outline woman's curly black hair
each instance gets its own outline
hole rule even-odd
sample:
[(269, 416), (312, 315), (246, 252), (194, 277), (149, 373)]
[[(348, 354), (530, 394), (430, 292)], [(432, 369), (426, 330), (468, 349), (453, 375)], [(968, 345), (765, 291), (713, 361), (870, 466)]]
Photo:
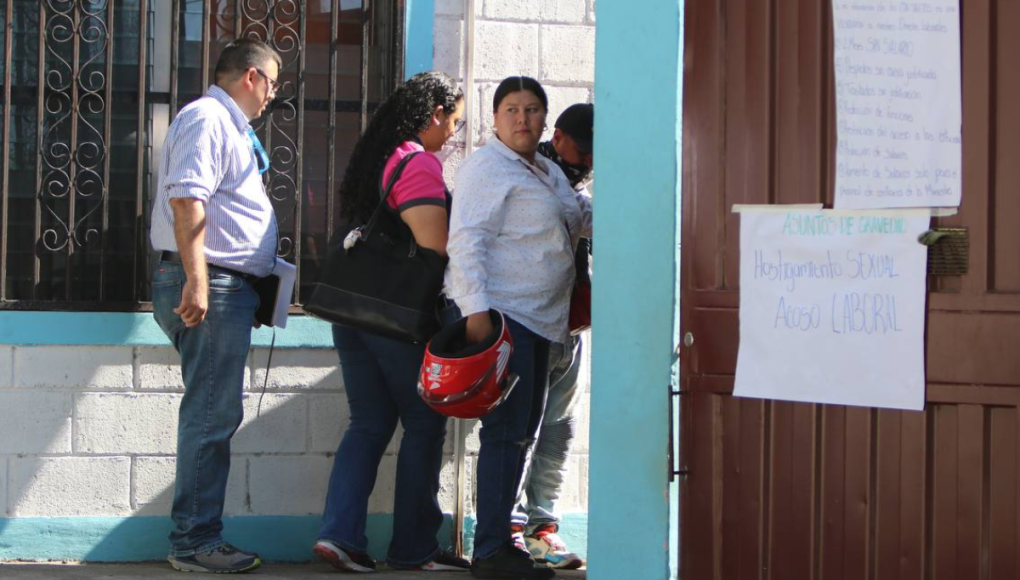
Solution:
[(341, 206), (341, 220), (346, 223), (355, 223), (367, 221), (379, 202), (379, 182), (386, 162), (400, 144), (412, 139), (427, 128), (437, 106), (441, 106), (447, 114), (455, 113), (458, 103), (463, 97), (463, 91), (457, 87), (452, 78), (441, 72), (431, 71), (418, 74), (410, 78), (382, 103), (358, 141), (351, 156), (338, 192)]

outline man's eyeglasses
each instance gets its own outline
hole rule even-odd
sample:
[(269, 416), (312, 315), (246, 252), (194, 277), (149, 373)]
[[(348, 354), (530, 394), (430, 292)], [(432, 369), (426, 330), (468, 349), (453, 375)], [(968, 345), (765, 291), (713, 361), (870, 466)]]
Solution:
[(265, 72), (258, 68), (253, 67), (256, 72), (267, 80), (273, 93), (277, 93), (282, 88), (282, 84), (276, 80), (268, 76)]

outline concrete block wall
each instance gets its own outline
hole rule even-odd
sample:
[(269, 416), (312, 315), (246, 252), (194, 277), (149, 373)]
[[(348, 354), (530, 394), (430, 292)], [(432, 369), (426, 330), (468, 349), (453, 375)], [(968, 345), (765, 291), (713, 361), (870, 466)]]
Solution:
[[(473, 125), (445, 166), (448, 180), (452, 178), (464, 152), (464, 139), (471, 138), (474, 145), (482, 145), (492, 134), (492, 99), (496, 87), (503, 78), (514, 75), (532, 76), (542, 83), (550, 99), (549, 128), (543, 139), (551, 139), (554, 122), (564, 108), (578, 102), (592, 102), (594, 93), (595, 0), (475, 0), (474, 69), (474, 86), (464, 88), (473, 111)], [(466, 78), (466, 24), (463, 0), (437, 0), (435, 4), (434, 67), (449, 74), (462, 83)]]
[[(169, 347), (91, 346), (0, 346), (0, 519), (81, 516), (125, 517), (169, 515), (174, 480), (177, 412), (183, 392), (177, 354)], [(252, 349), (244, 392), (245, 420), (234, 439), (232, 467), (225, 509), (226, 516), (287, 515), (321, 515), (333, 454), (349, 421), (344, 390), (335, 352), (330, 349), (276, 349), (265, 394), (261, 397), (268, 349)], [(561, 507), (567, 512), (586, 512), (586, 504), (587, 429), (577, 442)], [(399, 429), (381, 467), (369, 512), (382, 515), (391, 512), (396, 458), (401, 433)], [(453, 431), (451, 422), (440, 501), (445, 511), (452, 513), (454, 496)], [(477, 427), (475, 423), (468, 438), (469, 481), (477, 452)], [(580, 415), (587, 418), (586, 397)]]

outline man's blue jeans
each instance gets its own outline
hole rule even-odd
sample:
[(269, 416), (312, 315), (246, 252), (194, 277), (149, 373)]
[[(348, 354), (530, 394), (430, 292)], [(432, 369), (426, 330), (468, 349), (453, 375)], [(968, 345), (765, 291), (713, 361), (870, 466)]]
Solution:
[(508, 398), (491, 412), (481, 418), (480, 443), (477, 471), (477, 523), (475, 531), (474, 555), (477, 559), (490, 556), (511, 539), (511, 516), (515, 506), (528, 452), (535, 440), (543, 414), (548, 376), (549, 342), (515, 321), (506, 318), (515, 347), (509, 362), (510, 371), (519, 376), (519, 381)]
[(424, 346), (402, 342), (334, 324), (333, 331), (334, 343), (338, 351), (350, 413), (350, 423), (335, 456), (319, 538), (329, 540), (348, 550), (365, 552), (367, 548), (366, 526), (368, 502), (376, 480), (379, 463), (400, 421), (404, 430), (398, 455), (393, 514), (393, 529), (387, 560), (390, 566), (411, 567), (430, 562), (440, 550), (437, 535), (444, 518), (437, 499), (447, 418), (428, 407), (417, 394), (417, 383), (424, 356)]
[(173, 309), (180, 304), (185, 277), (181, 263), (159, 262), (155, 268), (152, 288), (154, 317), (181, 356), (181, 365), (185, 391), (179, 410), (175, 491), (171, 514), (175, 527), (170, 534), (172, 556), (183, 557), (214, 549), (222, 545), (222, 514), (230, 463), (230, 441), (243, 419), (242, 392), (244, 375), (251, 339), (252, 326), (259, 299), (251, 285), (240, 277), (210, 265), (208, 310), (203, 323), (188, 329)]
[(578, 379), (581, 361), (582, 345), (580, 337), (572, 337), (568, 345), (553, 342), (550, 346), (549, 365), (549, 382), (546, 406), (535, 446), (528, 462), (512, 523), (526, 526), (526, 532), (530, 533), (538, 526), (549, 523), (558, 523), (559, 519), (555, 512), (555, 503), (559, 496), (563, 484), (567, 461), (576, 430), (574, 411), (578, 397)]

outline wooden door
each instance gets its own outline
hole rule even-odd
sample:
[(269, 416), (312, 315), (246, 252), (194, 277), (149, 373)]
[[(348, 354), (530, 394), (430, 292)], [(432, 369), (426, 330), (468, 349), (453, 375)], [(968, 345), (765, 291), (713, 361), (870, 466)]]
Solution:
[(1014, 0), (961, 0), (964, 142), (963, 203), (959, 214), (940, 223), (969, 228), (969, 272), (961, 276), (929, 278), (926, 411), (911, 412), (740, 399), (731, 396), (738, 343), (739, 218), (729, 211), (737, 203), (832, 203), (836, 136), (830, 2), (823, 0), (700, 0), (686, 2), (684, 81), (682, 331), (694, 335), (681, 357), (682, 404), (681, 467), (689, 472), (681, 490), (681, 577), (685, 579), (1015, 579), (1020, 577), (1020, 202), (1020, 18), (1020, 4)]

